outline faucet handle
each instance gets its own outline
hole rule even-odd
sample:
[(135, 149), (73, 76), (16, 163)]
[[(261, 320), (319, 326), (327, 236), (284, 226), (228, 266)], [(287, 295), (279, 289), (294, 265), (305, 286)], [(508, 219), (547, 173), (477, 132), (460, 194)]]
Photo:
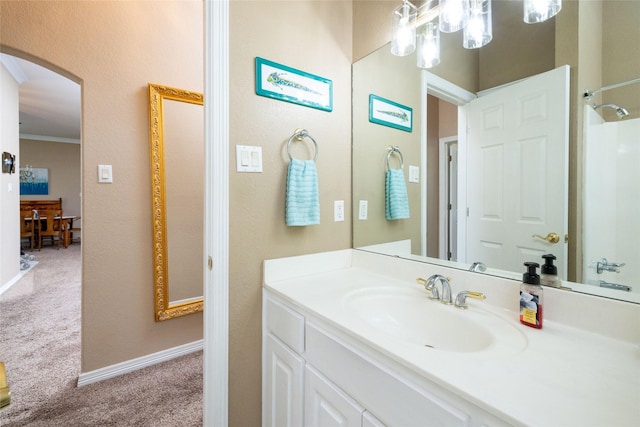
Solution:
[(428, 279), (428, 280), (421, 277), (416, 278), (416, 280), (419, 284), (424, 285), (425, 290), (432, 292), (428, 299), (436, 300), (440, 300), (440, 296), (437, 288), (433, 280), (433, 276)]
[(466, 297), (482, 300), (486, 299), (485, 295), (481, 292), (467, 291), (462, 291), (457, 294), (454, 304), (456, 308), (464, 309), (468, 309), (468, 305), (466, 303)]

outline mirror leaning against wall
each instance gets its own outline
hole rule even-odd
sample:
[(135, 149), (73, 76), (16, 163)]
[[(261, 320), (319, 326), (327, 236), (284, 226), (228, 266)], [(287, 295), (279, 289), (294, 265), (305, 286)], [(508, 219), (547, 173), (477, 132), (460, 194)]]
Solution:
[(204, 122), (203, 95), (200, 93), (149, 83), (151, 194), (154, 305), (155, 321), (162, 321), (203, 311), (203, 279), (202, 274), (204, 219)]
[[(446, 210), (439, 207), (448, 191), (463, 193), (471, 190), (468, 172), (471, 163), (485, 155), (472, 156), (468, 146), (464, 145), (466, 160), (455, 164), (466, 177), (455, 170), (448, 174), (439, 158), (450, 139), (458, 144), (457, 117), (450, 118), (451, 110), (457, 111), (461, 103), (443, 109), (443, 99), (439, 92), (419, 91), (426, 84), (428, 90), (430, 74), (423, 79), (415, 64), (416, 56), (392, 57), (388, 44), (353, 65), (353, 247), (468, 270), (475, 261), (483, 261), (488, 269), (484, 273), (517, 280), (523, 276), (520, 262), (512, 270), (492, 263), (489, 256), (472, 255), (454, 244), (478, 231), (470, 228), (462, 203), (448, 219)], [(563, 217), (576, 232), (572, 239), (581, 243), (581, 252), (569, 245), (569, 258), (574, 257), (577, 267), (569, 285), (575, 291), (632, 302), (640, 302), (640, 285), (637, 272), (640, 267), (640, 253), (634, 240), (623, 237), (637, 234), (640, 224), (631, 213), (638, 210), (638, 175), (629, 165), (640, 159), (640, 145), (637, 140), (640, 112), (637, 95), (640, 91), (640, 82), (601, 92), (588, 102), (574, 92), (570, 94), (574, 114), (566, 116), (571, 126), (578, 120), (589, 127), (570, 150), (565, 168), (576, 164), (584, 168), (582, 177), (573, 170), (568, 179), (577, 185), (573, 193), (581, 193), (577, 206), (570, 197), (568, 211), (579, 218)], [(479, 77), (470, 80), (481, 82), (479, 87), (470, 87), (474, 99), (486, 99), (492, 93), (488, 89), (514, 81), (544, 74), (558, 66), (552, 50), (544, 56), (542, 46), (553, 46), (553, 38), (562, 34), (562, 27), (541, 28), (541, 40), (547, 40), (544, 31), (551, 34), (549, 42), (537, 43), (536, 58), (549, 57), (544, 64), (513, 60), (513, 55), (505, 55), (503, 39), (514, 40), (494, 19), (494, 30), (499, 36), (482, 55), (485, 60), (477, 69), (450, 66), (459, 57), (448, 48), (440, 66), (427, 71), (465, 83), (456, 72), (465, 69)], [(384, 217), (384, 161), (388, 145), (398, 145), (403, 150), (411, 213), (411, 220), (386, 221)], [(369, 123), (367, 98), (374, 89), (376, 94), (413, 107), (415, 120), (412, 135)], [(593, 69), (602, 69), (601, 83), (587, 83), (594, 89), (638, 78), (638, 60), (627, 57), (623, 62), (608, 57), (607, 63), (572, 66), (576, 75), (587, 75)], [(541, 247), (526, 255), (542, 264), (541, 254), (555, 252), (560, 259), (567, 246), (565, 238), (555, 243), (532, 237), (536, 233), (543, 237), (552, 231), (564, 236), (564, 229), (542, 228), (523, 234), (524, 243), (519, 247)], [(638, 3), (616, 1), (605, 4), (607, 20), (603, 18), (602, 35), (604, 40), (611, 40), (615, 31), (611, 16), (615, 11), (616, 20), (622, 22), (620, 16), (638, 16)], [(627, 108), (630, 114), (622, 120), (606, 108), (594, 109), (592, 104), (615, 103)], [(591, 129), (594, 114), (602, 127), (609, 129), (621, 140), (606, 137), (600, 142), (592, 140), (600, 129)], [(511, 2), (494, 2), (494, 18), (503, 7), (517, 7)], [(409, 180), (411, 166), (419, 168), (419, 182)], [(362, 201), (368, 202), (368, 218), (359, 218)], [(447, 120), (455, 123), (443, 133), (438, 131)], [(567, 267), (558, 268), (559, 276), (567, 280)], [(425, 122), (434, 110), (436, 126)], [(532, 27), (526, 27), (520, 31), (525, 38), (532, 38), (528, 32)], [(604, 258), (608, 260), (610, 268), (597, 268)], [(414, 99), (416, 92), (421, 92), (425, 99)], [(547, 178), (548, 182), (562, 183), (561, 179)], [(517, 175), (504, 182), (514, 183)], [(452, 244), (443, 251), (448, 238)], [(421, 217), (422, 210), (427, 211), (426, 219)], [(459, 200), (455, 194), (451, 198), (454, 203)], [(462, 106), (463, 115), (470, 111)], [(410, 81), (413, 89), (405, 88)]]

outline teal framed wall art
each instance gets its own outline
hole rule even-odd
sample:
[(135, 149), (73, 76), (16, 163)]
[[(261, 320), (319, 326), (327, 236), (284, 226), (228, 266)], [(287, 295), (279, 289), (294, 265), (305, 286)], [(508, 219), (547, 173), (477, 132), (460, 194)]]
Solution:
[(331, 112), (333, 107), (332, 86), (331, 80), (261, 58), (256, 56), (255, 64), (256, 70), (256, 95), (263, 96)]
[(370, 122), (387, 126), (409, 132), (412, 132), (413, 109), (412, 108), (378, 96), (370, 93), (369, 102), (369, 120)]

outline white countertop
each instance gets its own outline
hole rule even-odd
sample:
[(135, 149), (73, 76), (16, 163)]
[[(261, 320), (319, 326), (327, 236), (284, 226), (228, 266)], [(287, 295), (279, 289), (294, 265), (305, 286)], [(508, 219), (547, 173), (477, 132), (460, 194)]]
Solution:
[[(404, 261), (373, 254), (361, 255), (349, 250), (269, 261), (265, 262), (265, 287), (309, 315), (320, 319), (409, 369), (507, 421), (516, 424), (551, 426), (640, 426), (640, 347), (637, 341), (616, 339), (577, 328), (546, 318), (541, 331), (519, 324), (516, 308), (518, 304), (518, 286), (506, 286), (495, 278), (468, 276), (466, 272), (449, 272), (439, 267), (415, 266)], [(343, 303), (345, 295), (355, 291), (377, 287), (420, 288), (415, 282), (416, 273), (424, 278), (435, 273), (458, 275), (452, 279), (453, 295), (462, 290), (482, 291), (488, 296), (486, 301), (467, 300), (471, 310), (461, 313), (473, 316), (473, 310), (501, 317), (524, 339), (525, 346), (514, 350), (466, 352), (453, 352), (430, 349), (404, 341), (371, 326)], [(631, 305), (622, 311), (624, 322), (640, 320), (640, 308)], [(455, 286), (473, 280), (474, 288)], [(546, 291), (545, 304), (557, 294)], [(506, 308), (505, 302), (513, 298), (513, 309)], [(635, 337), (636, 326), (631, 327), (628, 336)], [(604, 313), (604, 317), (617, 317), (612, 313)], [(558, 311), (558, 303), (549, 305)]]

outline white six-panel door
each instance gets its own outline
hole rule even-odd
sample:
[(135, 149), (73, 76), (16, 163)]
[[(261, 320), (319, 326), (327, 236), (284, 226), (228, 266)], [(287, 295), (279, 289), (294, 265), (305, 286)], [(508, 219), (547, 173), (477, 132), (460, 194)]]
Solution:
[[(489, 267), (515, 272), (524, 271), (523, 262), (528, 261), (542, 263), (541, 255), (552, 252), (557, 258), (556, 263), (560, 277), (566, 278), (566, 248), (565, 237), (567, 233), (568, 163), (569, 66), (564, 66), (493, 91), (472, 101), (469, 106), (467, 185), (467, 262), (482, 261)], [(536, 234), (546, 237), (551, 232), (559, 235), (559, 243), (552, 243), (532, 236)]]

